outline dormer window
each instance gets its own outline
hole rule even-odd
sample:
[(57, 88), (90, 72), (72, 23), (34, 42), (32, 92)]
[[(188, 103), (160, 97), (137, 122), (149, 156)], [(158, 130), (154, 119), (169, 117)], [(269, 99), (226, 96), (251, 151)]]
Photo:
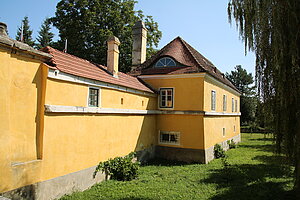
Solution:
[(172, 58), (168, 57), (164, 57), (162, 58), (161, 58), (156, 62), (155, 67), (175, 67), (176, 65), (176, 63)]

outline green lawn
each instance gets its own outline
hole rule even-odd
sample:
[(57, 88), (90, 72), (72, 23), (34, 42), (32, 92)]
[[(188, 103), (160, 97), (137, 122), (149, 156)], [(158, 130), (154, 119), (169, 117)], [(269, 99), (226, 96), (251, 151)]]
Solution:
[(239, 144), (238, 148), (227, 151), (228, 158), (227, 160), (230, 165), (226, 168), (221, 159), (214, 160), (208, 164), (194, 164), (172, 163), (164, 161), (156, 161), (140, 168), (140, 174), (137, 180), (126, 182), (115, 181), (111, 180), (103, 182), (94, 186), (90, 189), (83, 192), (77, 192), (62, 198), (63, 200), (76, 199), (96, 200), (101, 199), (116, 199), (120, 200), (131, 199), (137, 200), (172, 199), (215, 199), (230, 200), (234, 199), (238, 200), (251, 199), (255, 200), (260, 199), (285, 199), (294, 199), (291, 192), (293, 184), (292, 173), (292, 168), (287, 163), (283, 156), (274, 155), (273, 152), (274, 147), (271, 138), (262, 134), (250, 134), (246, 133), (241, 135), (243, 142)]

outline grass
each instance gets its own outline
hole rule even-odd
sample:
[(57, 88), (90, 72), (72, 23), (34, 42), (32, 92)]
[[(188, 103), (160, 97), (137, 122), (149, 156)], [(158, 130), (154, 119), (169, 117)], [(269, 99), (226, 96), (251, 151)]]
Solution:
[[(239, 144), (237, 149), (231, 149), (225, 153), (229, 156), (226, 160), (218, 159), (214, 160), (208, 164), (187, 164), (158, 160), (141, 167), (139, 172), (140, 174), (138, 179), (127, 182), (123, 182), (111, 180), (97, 184), (90, 189), (83, 192), (78, 192), (62, 197), (61, 200), (70, 200), (79, 199), (86, 200), (115, 199), (120, 200), (131, 199), (135, 200), (174, 199), (211, 199), (234, 200), (285, 199), (295, 199), (292, 192), (293, 182), (293, 170), (283, 156), (273, 154), (274, 146), (270, 137), (263, 134), (255, 134), (245, 133), (241, 135), (243, 142)], [(224, 164), (229, 162), (229, 166)]]

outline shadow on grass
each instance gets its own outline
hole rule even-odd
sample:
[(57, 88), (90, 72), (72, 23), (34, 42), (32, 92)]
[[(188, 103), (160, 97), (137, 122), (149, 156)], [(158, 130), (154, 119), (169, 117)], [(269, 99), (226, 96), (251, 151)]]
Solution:
[(275, 152), (275, 148), (274, 145), (270, 144), (260, 145), (248, 145), (243, 144), (239, 145), (239, 148), (246, 148), (258, 150), (266, 152), (270, 152), (274, 153)]
[(269, 137), (264, 137), (266, 138), (252, 138), (248, 139), (251, 141), (255, 140), (256, 141), (263, 141), (274, 142), (274, 139)]
[(275, 154), (276, 155), (270, 156), (264, 156), (266, 155), (256, 156), (252, 159), (255, 160), (257, 160), (265, 163), (271, 165), (280, 165), (282, 167), (290, 168), (290, 166), (288, 166), (293, 164), (284, 156)]
[(217, 184), (217, 189), (222, 191), (210, 199), (216, 200), (221, 199), (231, 199), (236, 200), (245, 199), (249, 200), (268, 199), (295, 199), (294, 193), (290, 192), (286, 192), (284, 189), (285, 185), (290, 181), (281, 178), (284, 178), (291, 175), (289, 168), (277, 165), (267, 164), (244, 164), (240, 165), (232, 165), (226, 168), (215, 170), (213, 170), (210, 176), (201, 182)]
[(195, 164), (196, 163), (188, 163), (180, 161), (176, 161), (170, 160), (160, 158), (156, 158), (154, 159), (142, 164), (142, 166), (183, 166)]
[[(293, 175), (292, 169), (284, 156), (273, 154), (269, 156), (263, 155), (254, 157), (251, 159), (260, 161), (264, 164), (246, 164), (224, 165), (225, 161), (221, 169), (215, 169), (210, 171), (210, 175), (205, 179), (201, 181), (201, 183), (212, 184), (216, 184), (217, 186), (218, 193), (210, 199), (215, 200), (223, 199), (238, 200), (264, 200), (268, 199), (277, 200), (291, 200), (296, 199), (295, 193), (292, 191), (286, 191), (287, 185), (291, 186), (291, 179)], [(274, 145), (269, 144), (255, 145), (242, 145), (238, 148), (246, 148), (269, 152), (274, 152)]]
[(129, 197), (127, 198), (119, 198), (115, 200), (155, 200), (151, 198), (139, 197)]

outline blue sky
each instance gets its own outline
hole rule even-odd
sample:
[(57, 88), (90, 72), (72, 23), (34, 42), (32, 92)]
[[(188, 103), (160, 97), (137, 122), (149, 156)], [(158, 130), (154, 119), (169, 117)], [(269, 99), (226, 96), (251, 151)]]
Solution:
[[(227, 10), (227, 6), (228, 0), (173, 0), (140, 0), (136, 6), (136, 10), (143, 10), (144, 14), (153, 16), (154, 20), (158, 22), (159, 28), (162, 32), (163, 36), (160, 42), (159, 49), (178, 36), (182, 37), (186, 41), (212, 62), (223, 72), (229, 72), (234, 69), (234, 66), (239, 64), (249, 72), (254, 74), (255, 68), (255, 56), (252, 52), (248, 52), (246, 57), (244, 43), (239, 39), (239, 35), (237, 30), (235, 24), (231, 25), (228, 23)], [(10, 37), (15, 38), (18, 25), (19, 27), (24, 16), (29, 16), (30, 25), (33, 30), (33, 36), (35, 39), (42, 22), (45, 18), (54, 16), (56, 5), (59, 0), (2, 0), (0, 10), (0, 21), (7, 24)], [(57, 37), (57, 30), (53, 30)]]

